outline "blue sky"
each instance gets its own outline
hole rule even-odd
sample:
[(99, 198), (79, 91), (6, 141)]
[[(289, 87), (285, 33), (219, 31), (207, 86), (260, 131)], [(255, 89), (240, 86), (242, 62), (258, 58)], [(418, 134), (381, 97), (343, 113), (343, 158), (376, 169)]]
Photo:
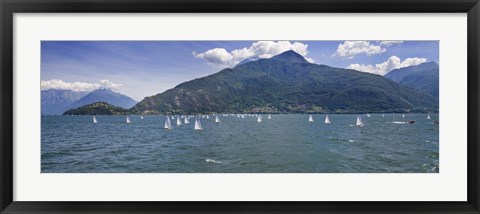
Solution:
[(329, 65), (334, 67), (349, 68), (365, 72), (383, 75), (394, 69), (418, 64), (428, 61), (439, 62), (439, 41), (433, 41), (43, 41), (41, 51), (41, 80), (42, 89), (56, 88), (83, 91), (93, 90), (100, 87), (107, 87), (129, 96), (139, 101), (145, 97), (154, 95), (174, 87), (183, 82), (215, 73), (226, 67), (233, 67), (242, 60), (248, 58), (268, 58), (287, 50), (293, 50), (300, 54), (312, 63)]

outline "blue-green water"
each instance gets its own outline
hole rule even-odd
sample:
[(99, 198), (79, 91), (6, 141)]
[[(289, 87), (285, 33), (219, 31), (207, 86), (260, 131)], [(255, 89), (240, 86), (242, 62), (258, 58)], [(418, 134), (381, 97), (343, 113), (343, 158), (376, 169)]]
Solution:
[[(222, 172), (243, 173), (354, 173), (372, 172), (433, 173), (439, 172), (439, 126), (431, 123), (438, 119), (438, 115), (431, 115), (432, 120), (427, 120), (427, 114), (408, 114), (405, 119), (399, 114), (373, 114), (369, 117), (362, 115), (365, 125), (361, 127), (354, 126), (357, 115), (330, 114), (331, 124), (324, 124), (325, 115), (313, 115), (314, 122), (308, 122), (308, 114), (272, 114), (270, 121), (265, 114), (262, 123), (257, 123), (255, 117), (220, 116), (221, 123), (214, 123), (214, 117), (201, 119), (204, 131), (194, 131), (194, 119), (190, 119), (191, 123), (177, 127), (172, 119), (173, 130), (163, 130), (165, 116), (145, 116), (142, 121), (139, 116), (130, 116), (132, 124), (126, 124), (124, 116), (96, 116), (98, 123), (94, 124), (91, 116), (42, 116), (41, 168), (42, 173), (146, 173), (185, 172), (208, 173)], [(391, 121), (416, 120), (415, 124), (396, 124)]]

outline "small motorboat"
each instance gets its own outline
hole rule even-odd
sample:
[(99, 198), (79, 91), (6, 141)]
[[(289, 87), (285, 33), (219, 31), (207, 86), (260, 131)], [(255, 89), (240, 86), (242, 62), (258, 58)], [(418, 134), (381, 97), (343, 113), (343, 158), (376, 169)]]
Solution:
[(415, 122), (415, 120), (410, 120), (406, 122), (409, 124), (414, 124)]

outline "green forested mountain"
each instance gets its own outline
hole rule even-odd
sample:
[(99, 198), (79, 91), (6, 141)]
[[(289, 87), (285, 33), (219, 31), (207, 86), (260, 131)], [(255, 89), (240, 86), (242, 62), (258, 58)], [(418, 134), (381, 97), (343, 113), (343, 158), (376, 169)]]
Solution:
[(401, 85), (381, 76), (350, 70), (309, 63), (300, 55), (292, 51), (288, 51), (274, 57), (245, 63), (232, 68), (224, 69), (215, 74), (183, 83), (162, 93), (145, 98), (130, 109), (132, 113), (142, 113), (153, 114), (164, 113), (173, 114), (239, 112), (321, 112), (332, 113), (383, 112), (434, 111), (438, 109), (438, 101), (431, 96), (416, 90)]
[(71, 109), (63, 113), (63, 115), (124, 115), (129, 114), (129, 110), (120, 107), (116, 107), (105, 102), (98, 102), (86, 105), (73, 109)]
[(394, 81), (398, 83), (409, 87), (414, 88), (431, 95), (437, 98), (439, 97), (439, 66), (436, 62), (430, 61), (432, 62), (426, 62), (415, 66), (411, 66), (403, 68), (393, 70), (386, 74), (385, 77)]

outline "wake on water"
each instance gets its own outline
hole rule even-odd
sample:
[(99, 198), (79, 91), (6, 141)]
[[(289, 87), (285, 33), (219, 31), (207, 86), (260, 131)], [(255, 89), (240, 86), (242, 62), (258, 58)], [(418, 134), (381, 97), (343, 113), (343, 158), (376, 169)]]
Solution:
[(218, 164), (223, 162), (212, 159), (206, 159), (206, 162), (218, 163)]

